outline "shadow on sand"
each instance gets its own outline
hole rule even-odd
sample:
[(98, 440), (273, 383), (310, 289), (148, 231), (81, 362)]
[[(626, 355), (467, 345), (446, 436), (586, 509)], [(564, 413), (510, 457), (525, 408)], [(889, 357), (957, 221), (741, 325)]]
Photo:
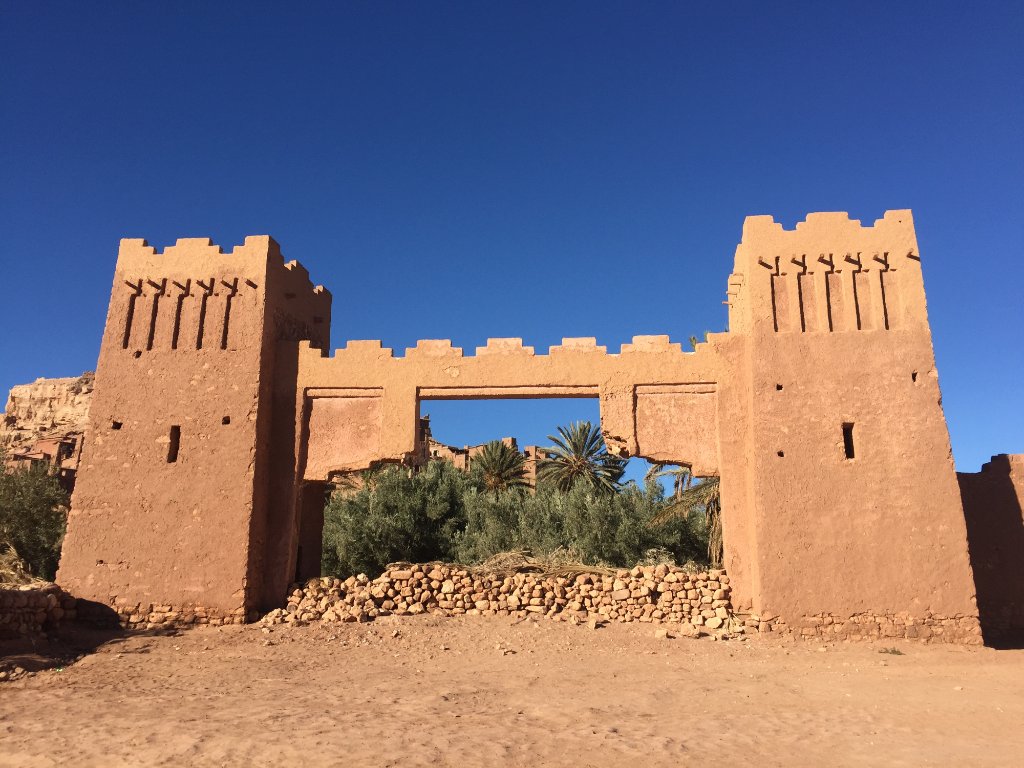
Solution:
[[(105, 646), (122, 644), (128, 637), (165, 636), (177, 635), (181, 631), (174, 628), (126, 631), (120, 627), (117, 614), (107, 606), (99, 603), (80, 603), (79, 610), (89, 615), (87, 620), (66, 622), (41, 634), (12, 638), (0, 638), (0, 673), (10, 673), (17, 668), (29, 673), (67, 666)], [(146, 652), (144, 648), (133, 652)]]

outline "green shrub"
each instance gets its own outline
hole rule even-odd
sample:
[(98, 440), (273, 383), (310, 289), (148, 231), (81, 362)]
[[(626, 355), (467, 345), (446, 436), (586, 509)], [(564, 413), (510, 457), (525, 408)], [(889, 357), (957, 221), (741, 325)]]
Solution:
[(66, 524), (68, 497), (56, 478), (48, 473), (43, 465), (34, 467), (0, 472), (0, 550), (11, 546), (27, 567), (32, 576), (49, 580), (55, 578)]
[(335, 493), (325, 509), (323, 568), (325, 573), (346, 575), (358, 573), (379, 574), (387, 563), (400, 560), (425, 561), (451, 559), (453, 541), (465, 526), (462, 498), (469, 478), (446, 462), (431, 462), (423, 472), (410, 477), (407, 468), (391, 467), (369, 475), (366, 487), (354, 493)]
[(496, 492), (486, 490), (479, 473), (464, 474), (445, 462), (432, 462), (425, 471), (411, 477), (405, 469), (394, 467), (373, 474), (362, 491), (334, 494), (325, 512), (323, 572), (343, 576), (361, 572), (376, 576), (387, 563), (402, 560), (420, 562), (439, 560), (476, 564), (500, 552), (527, 550), (541, 558), (563, 550), (587, 565), (631, 566), (656, 556), (669, 556), (677, 562), (702, 561), (708, 548), (701, 515), (674, 516), (659, 525), (651, 522), (668, 505), (659, 482), (649, 482), (642, 489), (631, 482), (613, 494), (580, 481), (567, 491), (542, 486), (535, 495), (515, 487)]

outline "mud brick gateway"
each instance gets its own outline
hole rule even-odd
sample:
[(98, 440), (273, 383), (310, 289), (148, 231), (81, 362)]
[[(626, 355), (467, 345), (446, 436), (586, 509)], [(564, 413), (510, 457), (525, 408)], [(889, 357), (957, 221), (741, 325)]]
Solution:
[(292, 579), (319, 573), (324, 484), (332, 473), (400, 460), (414, 450), (420, 402), (428, 399), (590, 397), (599, 399), (602, 429), (611, 451), (691, 466), (697, 475), (721, 474), (725, 555), (734, 608), (783, 617), (796, 627), (884, 616), (892, 627), (945, 626), (944, 640), (981, 641), (964, 513), (939, 391), (912, 212), (889, 211), (870, 228), (841, 213), (815, 213), (789, 231), (767, 216), (747, 217), (728, 284), (729, 327), (687, 353), (665, 336), (641, 336), (611, 353), (588, 338), (567, 339), (540, 355), (517, 339), (494, 339), (471, 355), (438, 340), (422, 341), (399, 357), (376, 341), (352, 341), (329, 357), (331, 296), (267, 236), (250, 237), (228, 254), (206, 239), (182, 239), (161, 253), (139, 239), (122, 239), (95, 381), (95, 393), (57, 581), (72, 595), (114, 606), (159, 605), (168, 610), (240, 621), (283, 605)]

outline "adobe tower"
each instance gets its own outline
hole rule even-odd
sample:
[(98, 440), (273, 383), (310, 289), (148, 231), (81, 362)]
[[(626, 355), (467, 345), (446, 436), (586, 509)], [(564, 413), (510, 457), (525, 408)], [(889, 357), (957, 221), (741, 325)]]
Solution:
[(296, 262), (284, 263), (278, 244), (269, 237), (257, 235), (227, 254), (206, 239), (182, 239), (161, 254), (142, 240), (122, 239), (97, 369), (95, 394), (58, 577), (61, 584), (76, 596), (112, 605), (122, 613), (147, 612), (157, 603), (182, 611), (239, 621), (280, 601), (294, 568), (293, 525), (295, 390), (298, 341), (305, 340), (325, 350), (329, 342), (331, 294), (310, 282), (306, 270)]

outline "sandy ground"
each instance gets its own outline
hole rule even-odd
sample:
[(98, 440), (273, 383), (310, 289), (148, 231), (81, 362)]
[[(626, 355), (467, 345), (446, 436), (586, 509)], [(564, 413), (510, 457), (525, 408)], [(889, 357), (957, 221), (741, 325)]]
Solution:
[[(907, 643), (823, 645), (754, 638), (745, 642), (656, 638), (650, 625), (614, 625), (596, 630), (545, 620), (515, 624), (505, 617), (387, 618), (368, 625), (320, 625), (264, 631), (258, 626), (193, 629), (171, 636), (137, 636), (110, 640), (72, 664), (0, 684), (0, 766), (274, 765), (323, 766), (682, 766), (703, 764), (848, 766), (1020, 765), (1024, 758), (1024, 651), (932, 646)], [(0, 646), (0, 668), (29, 660)], [(880, 652), (896, 646), (903, 656)]]

